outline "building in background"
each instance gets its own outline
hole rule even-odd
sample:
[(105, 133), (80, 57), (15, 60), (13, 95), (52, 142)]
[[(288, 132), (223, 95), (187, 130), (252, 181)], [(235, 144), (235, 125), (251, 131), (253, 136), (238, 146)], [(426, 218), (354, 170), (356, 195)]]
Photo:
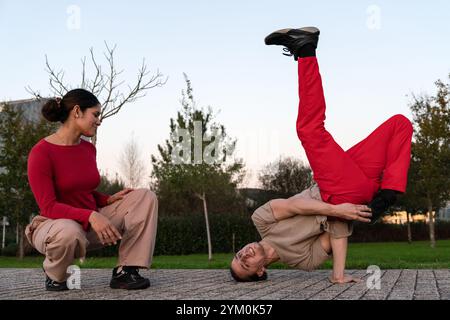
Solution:
[(43, 105), (49, 99), (43, 98), (39, 100), (35, 99), (27, 99), (10, 101), (6, 101), (0, 102), (0, 113), (6, 104), (23, 111), (26, 119), (34, 121), (39, 121), (41, 114), (41, 109)]

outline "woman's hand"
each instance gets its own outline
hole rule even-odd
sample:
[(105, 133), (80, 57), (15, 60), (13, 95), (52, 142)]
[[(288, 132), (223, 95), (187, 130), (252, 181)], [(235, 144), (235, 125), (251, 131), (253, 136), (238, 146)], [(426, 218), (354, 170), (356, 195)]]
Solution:
[(329, 281), (334, 284), (340, 284), (349, 283), (353, 282), (358, 283), (362, 281), (361, 278), (350, 276), (352, 275), (345, 275), (345, 273), (342, 277), (336, 278), (332, 275), (329, 277)]
[(369, 219), (372, 215), (371, 210), (368, 206), (364, 205), (357, 205), (349, 203), (342, 203), (344, 204), (334, 205), (335, 216), (347, 220), (355, 220), (368, 223), (372, 221)]
[(89, 217), (89, 221), (92, 228), (96, 233), (99, 239), (103, 245), (108, 245), (117, 244), (117, 241), (122, 238), (119, 232), (115, 227), (110, 221), (110, 220), (101, 214), (95, 211), (93, 211)]
[(122, 199), (125, 195), (134, 190), (133, 188), (127, 188), (123, 190), (116, 193), (110, 197), (109, 197), (107, 201), (107, 205), (109, 205), (117, 201)]

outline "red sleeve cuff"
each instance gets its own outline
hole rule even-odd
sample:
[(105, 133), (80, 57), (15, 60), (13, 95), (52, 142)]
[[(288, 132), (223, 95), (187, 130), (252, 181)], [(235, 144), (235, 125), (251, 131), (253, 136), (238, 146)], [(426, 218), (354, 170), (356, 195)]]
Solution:
[(101, 208), (107, 206), (108, 204), (108, 202), (107, 202), (110, 197), (110, 195), (104, 194), (97, 191), (94, 191), (93, 194), (96, 201), (97, 207)]
[(89, 218), (93, 211), (89, 211), (88, 213), (83, 214), (83, 216), (80, 222), (84, 231), (88, 232), (90, 228)]

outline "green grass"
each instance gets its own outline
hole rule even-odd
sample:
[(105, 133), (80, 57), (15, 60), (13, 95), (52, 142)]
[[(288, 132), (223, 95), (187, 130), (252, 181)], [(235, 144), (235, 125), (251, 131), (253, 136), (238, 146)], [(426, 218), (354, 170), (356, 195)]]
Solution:
[[(351, 243), (348, 250), (347, 265), (347, 269), (365, 269), (370, 265), (376, 265), (383, 269), (390, 269), (405, 268), (409, 269), (442, 268), (450, 268), (450, 240), (441, 240), (436, 242), (436, 248), (430, 248), (428, 241), (418, 241), (411, 244), (403, 242), (377, 243)], [(228, 268), (233, 255), (231, 254), (213, 254), (213, 261), (208, 262), (207, 255), (203, 254), (196, 254), (192, 255), (170, 256), (155, 256), (151, 269), (217, 269)], [(0, 268), (38, 268), (42, 267), (43, 257), (27, 257), (22, 260), (12, 257), (0, 257)], [(97, 257), (91, 258), (87, 258), (83, 265), (83, 268), (110, 268), (114, 267), (117, 260), (114, 256), (105, 258)], [(331, 261), (327, 261), (320, 269), (328, 269), (332, 267)], [(286, 266), (280, 263), (275, 263), (270, 268), (286, 268)]]
[[(369, 265), (373, 264), (378, 266), (382, 269), (409, 268), (419, 269), (438, 268), (450, 268), (450, 240), (440, 240), (436, 242), (436, 247), (432, 249), (429, 241), (418, 241), (411, 244), (404, 242), (376, 243), (360, 243), (350, 244), (348, 254), (348, 268), (358, 269), (365, 268)], [(331, 267), (331, 263), (327, 262), (326, 266)]]

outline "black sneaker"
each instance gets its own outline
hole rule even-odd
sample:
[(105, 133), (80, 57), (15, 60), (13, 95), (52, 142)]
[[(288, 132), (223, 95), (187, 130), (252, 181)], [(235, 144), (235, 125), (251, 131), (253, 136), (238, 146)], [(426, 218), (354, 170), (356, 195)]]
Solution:
[(138, 272), (139, 269), (136, 267), (124, 266), (120, 272), (117, 272), (118, 267), (114, 268), (112, 278), (110, 282), (110, 287), (113, 289), (124, 289), (129, 290), (144, 289), (149, 287), (150, 283), (149, 279), (142, 277)]
[(53, 280), (46, 275), (45, 286), (46, 290), (49, 291), (65, 291), (70, 289), (67, 286), (67, 285), (66, 281), (62, 282), (58, 282), (54, 280)]
[(396, 191), (388, 189), (381, 189), (376, 195), (373, 199), (368, 205), (371, 210), (372, 215), (370, 224), (372, 225), (376, 223), (382, 217), (389, 207), (395, 203), (397, 196)]
[(289, 28), (276, 31), (268, 35), (265, 39), (265, 45), (280, 45), (284, 46), (283, 50), (290, 53), (283, 53), (284, 55), (291, 56), (293, 55), (295, 60), (299, 59), (298, 58), (300, 49), (306, 45), (312, 45), (314, 49), (318, 47), (317, 46), (320, 30), (315, 27), (303, 27), (305, 28), (293, 29)]

